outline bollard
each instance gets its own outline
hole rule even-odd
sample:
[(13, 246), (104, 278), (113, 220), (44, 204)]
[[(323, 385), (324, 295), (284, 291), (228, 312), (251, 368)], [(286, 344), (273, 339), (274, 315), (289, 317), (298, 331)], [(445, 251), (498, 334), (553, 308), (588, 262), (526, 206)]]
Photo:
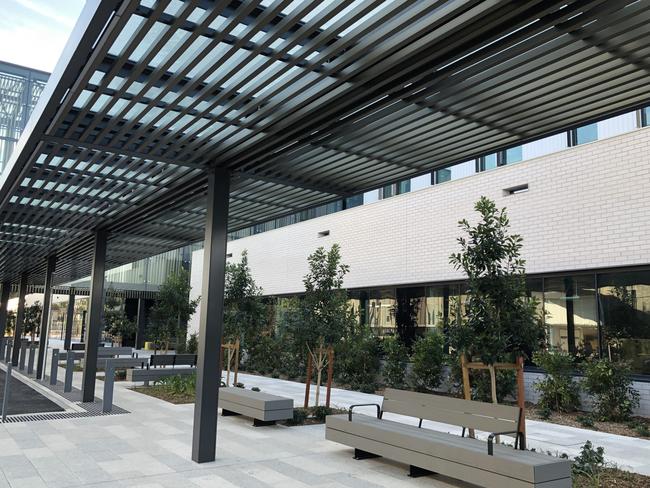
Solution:
[(5, 356), (5, 351), (6, 339), (3, 335), (1, 338), (0, 336), (0, 358), (4, 358)]
[(51, 368), (50, 381), (50, 385), (56, 385), (57, 383), (58, 362), (59, 356), (59, 349), (55, 349), (52, 351)]
[(64, 385), (64, 392), (72, 392), (72, 384), (74, 369), (75, 354), (74, 351), (67, 351), (66, 366)]
[(103, 403), (103, 413), (111, 412), (112, 410), (113, 395), (114, 385), (115, 369), (112, 361), (108, 360), (106, 362), (104, 382)]
[(13, 343), (13, 339), (9, 338), (8, 338), (6, 342), (5, 362), (10, 363), (11, 361), (11, 356)]
[(20, 347), (19, 366), (19, 370), (22, 370), (21, 371), (25, 369), (26, 358), (27, 348), (28, 343), (25, 341), (21, 341)]
[(10, 386), (12, 375), (12, 366), (11, 362), (8, 362), (7, 367), (5, 379), (5, 383), (3, 400), (2, 405), (2, 423), (6, 423), (6, 417), (8, 409), (9, 398), (10, 394)]
[(32, 344), (31, 342), (29, 349), (29, 354), (27, 370), (28, 375), (29, 375), (33, 374), (36, 349), (33, 342)]

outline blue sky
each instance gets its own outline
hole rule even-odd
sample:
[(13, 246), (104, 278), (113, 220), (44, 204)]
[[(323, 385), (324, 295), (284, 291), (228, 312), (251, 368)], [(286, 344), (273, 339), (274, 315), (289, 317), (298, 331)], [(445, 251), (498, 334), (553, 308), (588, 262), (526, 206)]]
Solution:
[(0, 0), (0, 60), (51, 72), (57, 61), (84, 5), (86, 0)]

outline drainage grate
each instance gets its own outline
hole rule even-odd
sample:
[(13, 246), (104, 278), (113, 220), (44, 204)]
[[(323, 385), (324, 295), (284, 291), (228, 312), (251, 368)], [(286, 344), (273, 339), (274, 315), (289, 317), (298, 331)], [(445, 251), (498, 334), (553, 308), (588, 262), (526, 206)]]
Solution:
[(36, 380), (34, 374), (29, 375), (22, 374), (35, 381), (38, 381), (39, 385), (55, 393), (84, 410), (80, 412), (69, 412), (71, 411), (31, 414), (19, 414), (6, 417), (6, 422), (11, 423), (54, 420), (106, 416), (119, 415), (131, 413), (129, 411), (120, 407), (113, 405), (111, 412), (103, 412), (103, 404), (101, 398), (95, 397), (94, 402), (81, 402), (81, 390), (75, 387), (73, 387), (71, 392), (64, 392), (64, 386), (63, 382), (58, 381), (56, 385), (50, 385), (48, 376), (41, 382)]
[[(99, 405), (99, 411), (93, 409), (82, 412), (62, 412), (38, 414), (25, 414), (9, 416), (6, 417), (6, 423), (11, 423), (39, 421), (80, 418), (103, 416), (118, 415), (129, 413), (128, 411), (114, 406), (112, 412), (105, 413), (101, 411), (101, 405)], [(83, 407), (86, 404), (78, 404)]]

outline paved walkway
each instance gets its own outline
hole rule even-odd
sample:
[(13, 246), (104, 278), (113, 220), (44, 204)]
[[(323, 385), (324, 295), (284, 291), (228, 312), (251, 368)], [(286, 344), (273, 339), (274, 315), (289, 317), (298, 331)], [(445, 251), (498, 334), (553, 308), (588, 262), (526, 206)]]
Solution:
[[(115, 416), (7, 424), (0, 426), (0, 487), (59, 488), (71, 486), (160, 488), (171, 487), (267, 488), (271, 487), (368, 488), (394, 487), (467, 488), (465, 484), (437, 476), (414, 479), (406, 477), (406, 466), (381, 459), (353, 461), (351, 449), (325, 440), (323, 425), (294, 427), (277, 426), (253, 428), (249, 419), (238, 417), (219, 417), (217, 462), (198, 465), (190, 460), (193, 405), (174, 405), (128, 390), (128, 384), (118, 383), (115, 392), (115, 403), (133, 413)], [(528, 422), (530, 442), (573, 454), (586, 439), (605, 446), (614, 461), (629, 465), (641, 472), (649, 470), (643, 453), (650, 452), (650, 442), (608, 435), (536, 422)], [(304, 384), (248, 375), (240, 375), (247, 387), (258, 386), (264, 391), (294, 397), (298, 406), (304, 397)], [(332, 396), (333, 403), (340, 406), (379, 400), (376, 396), (334, 389)], [(426, 427), (447, 430), (447, 426), (427, 422)], [(79, 385), (81, 377), (77, 372), (74, 382)], [(103, 383), (98, 382), (98, 394)]]

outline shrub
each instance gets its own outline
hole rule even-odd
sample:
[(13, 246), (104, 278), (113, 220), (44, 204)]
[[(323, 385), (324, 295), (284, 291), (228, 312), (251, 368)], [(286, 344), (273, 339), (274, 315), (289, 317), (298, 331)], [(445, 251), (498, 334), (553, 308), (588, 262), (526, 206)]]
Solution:
[(591, 442), (589, 440), (582, 446), (580, 455), (576, 457), (572, 465), (572, 471), (574, 476), (580, 476), (585, 477), (592, 482), (595, 487), (600, 486), (600, 477), (606, 466), (604, 455), (604, 448), (600, 447), (594, 449)]
[(582, 427), (587, 428), (594, 428), (595, 425), (593, 416), (588, 414), (584, 415), (578, 415), (576, 418), (577, 422), (578, 421)]
[(156, 380), (154, 384), (160, 386), (169, 393), (175, 395), (191, 395), (195, 393), (196, 387), (196, 374), (191, 374), (193, 375), (185, 376), (177, 375)]
[(383, 341), (383, 347), (385, 355), (385, 360), (382, 373), (385, 384), (390, 387), (395, 388), (403, 388), (405, 384), (406, 369), (408, 358), (408, 352), (406, 346), (396, 337), (386, 337)]
[(362, 384), (367, 391), (369, 389), (374, 393), (380, 366), (380, 346), (379, 339), (373, 335), (368, 327), (360, 327), (354, 333), (350, 335), (338, 349), (335, 359), (335, 365), (338, 371), (338, 376), (341, 382), (350, 385), (351, 389), (360, 391)]
[(650, 437), (650, 429), (647, 424), (642, 423), (638, 423), (634, 429), (639, 436), (642, 437)]
[(319, 422), (324, 422), (327, 415), (331, 415), (333, 410), (329, 407), (323, 406), (316, 406), (311, 409), (311, 413), (314, 419), (318, 421)]
[(629, 362), (613, 362), (608, 359), (594, 359), (584, 364), (584, 385), (587, 391), (594, 396), (595, 410), (601, 420), (620, 421), (629, 420), (634, 408), (639, 405), (639, 393), (632, 386), (631, 370)]
[(539, 404), (541, 406), (557, 412), (571, 412), (576, 410), (580, 407), (579, 386), (573, 379), (574, 364), (571, 355), (565, 352), (557, 350), (541, 351), (534, 354), (534, 362), (545, 371), (546, 375), (544, 379), (535, 383), (534, 388), (541, 393)]
[(189, 337), (186, 344), (186, 352), (189, 354), (197, 354), (198, 350), (198, 334), (196, 333), (192, 333)]
[(293, 418), (287, 422), (290, 425), (303, 425), (308, 417), (308, 413), (307, 409), (301, 408), (294, 408), (293, 413)]
[[(472, 388), (472, 398), (479, 401), (488, 402), (492, 403), (491, 382), (490, 374), (488, 370), (470, 370), (470, 380)], [(516, 388), (516, 373), (511, 370), (496, 370), (496, 390), (498, 403), (502, 403), (505, 398), (514, 395)]]
[(246, 362), (246, 369), (250, 371), (255, 371), (265, 375), (275, 370), (280, 366), (281, 348), (279, 341), (273, 335), (263, 335), (257, 338), (248, 350), (249, 356)]
[(549, 420), (552, 414), (552, 410), (550, 408), (543, 406), (542, 406), (537, 409), (538, 414), (542, 420)]
[(260, 392), (261, 391), (259, 387), (253, 387), (252, 386), (251, 391), (257, 392)]
[(413, 366), (411, 381), (415, 388), (420, 391), (432, 391), (439, 387), (442, 381), (442, 374), (445, 361), (444, 346), (444, 339), (441, 334), (434, 332), (426, 335), (420, 338), (414, 343), (412, 356)]

